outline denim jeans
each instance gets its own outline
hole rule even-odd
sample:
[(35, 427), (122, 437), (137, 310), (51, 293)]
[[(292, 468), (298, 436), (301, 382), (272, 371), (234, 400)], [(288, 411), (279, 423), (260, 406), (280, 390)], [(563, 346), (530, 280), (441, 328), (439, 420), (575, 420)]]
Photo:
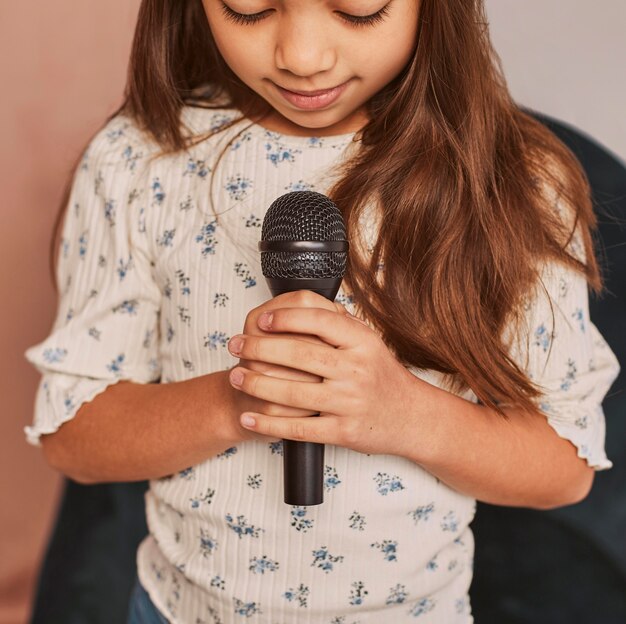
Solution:
[(169, 620), (158, 610), (151, 600), (148, 594), (141, 584), (138, 577), (136, 577), (129, 604), (129, 608), (127, 624), (169, 624)]

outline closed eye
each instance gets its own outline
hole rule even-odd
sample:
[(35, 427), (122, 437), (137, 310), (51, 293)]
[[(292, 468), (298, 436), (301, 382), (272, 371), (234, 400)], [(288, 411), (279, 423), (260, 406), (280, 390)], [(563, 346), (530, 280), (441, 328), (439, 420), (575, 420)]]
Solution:
[[(337, 14), (346, 22), (352, 26), (364, 26), (373, 25), (382, 22), (388, 14), (389, 10), (389, 3), (375, 13), (365, 16), (357, 16), (338, 11)], [(246, 14), (238, 13), (222, 2), (221, 4), (222, 10), (227, 19), (239, 24), (250, 25), (254, 24), (262, 20), (270, 14), (272, 10), (268, 10), (252, 14)]]

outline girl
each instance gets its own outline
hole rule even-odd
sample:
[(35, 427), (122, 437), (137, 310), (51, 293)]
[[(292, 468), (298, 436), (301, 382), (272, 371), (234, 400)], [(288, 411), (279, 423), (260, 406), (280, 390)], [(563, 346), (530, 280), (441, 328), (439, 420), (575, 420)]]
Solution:
[[(481, 0), (145, 0), (141, 3), (124, 102), (85, 149), (68, 188), (56, 277), (61, 299), (51, 335), (25, 353), (42, 374), (29, 441), (42, 446), (50, 465), (82, 483), (150, 479), (145, 508), (150, 532), (137, 552), (138, 577), (129, 622), (224, 623), (236, 622), (340, 624), (419, 621), (449, 624), (473, 622), (468, 595), (472, 575), (474, 502), (546, 509), (576, 503), (588, 494), (595, 471), (612, 467), (604, 452), (605, 423), (601, 403), (620, 367), (589, 318), (587, 285), (600, 292), (601, 279), (592, 244), (594, 221), (587, 181), (568, 149), (512, 102), (490, 44)], [(344, 215), (351, 244), (347, 273), (335, 303), (306, 290), (272, 298), (261, 273), (257, 244), (265, 210), (280, 194), (308, 188), (330, 195)], [(282, 438), (326, 443), (324, 504), (313, 507), (289, 507), (282, 502)]]

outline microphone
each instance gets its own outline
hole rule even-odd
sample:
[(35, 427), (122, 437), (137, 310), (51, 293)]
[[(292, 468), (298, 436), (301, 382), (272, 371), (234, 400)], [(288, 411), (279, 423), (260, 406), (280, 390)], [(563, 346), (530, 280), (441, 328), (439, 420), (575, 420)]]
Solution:
[[(288, 292), (306, 289), (318, 293), (333, 302), (341, 284), (345, 271), (349, 246), (342, 214), (332, 200), (323, 194), (313, 191), (293, 191), (279, 197), (269, 206), (262, 225), (261, 241), (257, 244), (261, 255), (262, 272), (273, 296)], [(324, 444), (289, 440), (283, 440), (284, 503), (302, 506), (322, 504), (323, 498)]]

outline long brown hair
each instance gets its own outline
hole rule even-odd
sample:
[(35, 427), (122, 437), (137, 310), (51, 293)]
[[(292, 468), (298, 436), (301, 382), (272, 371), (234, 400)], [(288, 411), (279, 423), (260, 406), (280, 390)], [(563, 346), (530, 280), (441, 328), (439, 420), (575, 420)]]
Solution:
[[(583, 273), (594, 292), (601, 292), (602, 281), (591, 238), (596, 225), (588, 181), (576, 157), (546, 128), (514, 103), (507, 89), (498, 58), (491, 46), (482, 0), (421, 0), (415, 55), (400, 74), (367, 103), (370, 122), (361, 130), (359, 150), (343, 164), (339, 180), (328, 193), (343, 213), (351, 245), (345, 280), (362, 315), (370, 321), (402, 362), (420, 369), (433, 369), (446, 374), (452, 390), (472, 389), (481, 402), (505, 416), (503, 407), (511, 404), (531, 413), (540, 390), (511, 358), (504, 329), (522, 327), (524, 299), (538, 283), (540, 261), (557, 260)], [(208, 90), (199, 104), (198, 92), (209, 83), (247, 118), (257, 121), (270, 111), (267, 104), (238, 79), (221, 58), (211, 34), (201, 0), (142, 0), (133, 42), (123, 103), (106, 121), (123, 112), (158, 142), (163, 154), (174, 153), (207, 138), (188, 136), (181, 129), (180, 112), (185, 104), (211, 107), (212, 95)], [(370, 253), (364, 253), (358, 219), (374, 196), (381, 217), (378, 240)], [(67, 184), (52, 239), (51, 258), (53, 276), (57, 233), (71, 188), (73, 173)], [(567, 249), (577, 227), (587, 260), (583, 261)], [(565, 220), (554, 207), (555, 193), (569, 212)]]

